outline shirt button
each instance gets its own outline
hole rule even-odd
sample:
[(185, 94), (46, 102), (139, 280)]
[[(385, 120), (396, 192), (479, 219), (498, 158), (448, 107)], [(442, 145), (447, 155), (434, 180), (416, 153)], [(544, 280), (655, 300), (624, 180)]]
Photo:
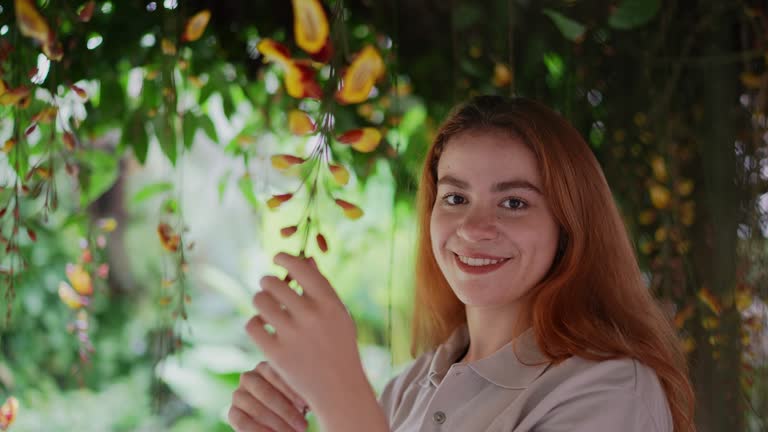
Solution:
[(446, 417), (445, 413), (441, 411), (438, 411), (433, 414), (433, 421), (438, 424), (442, 424), (446, 421)]

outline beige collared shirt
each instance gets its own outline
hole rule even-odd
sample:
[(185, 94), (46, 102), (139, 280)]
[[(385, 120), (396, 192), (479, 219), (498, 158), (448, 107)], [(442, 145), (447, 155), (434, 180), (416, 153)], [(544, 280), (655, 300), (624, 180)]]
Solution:
[(574, 357), (552, 366), (539, 350), (531, 328), (487, 358), (465, 364), (455, 364), (470, 342), (465, 324), (456, 330), (447, 341), (436, 349), (417, 358), (407, 369), (388, 383), (378, 399), (390, 422), (390, 430), (394, 432), (473, 432), (477, 431), (498, 432), (597, 432), (610, 431), (633, 432), (668, 432), (673, 430), (672, 419), (664, 392), (654, 371), (633, 359), (620, 359), (597, 362)]

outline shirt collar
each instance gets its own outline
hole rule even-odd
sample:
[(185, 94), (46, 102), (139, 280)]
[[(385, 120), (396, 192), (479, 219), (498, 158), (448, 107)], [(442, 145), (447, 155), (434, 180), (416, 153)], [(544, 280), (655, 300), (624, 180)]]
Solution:
[[(532, 328), (529, 328), (519, 336), (505, 345), (489, 357), (466, 364), (476, 373), (486, 380), (498, 386), (510, 389), (523, 389), (527, 387), (541, 375), (550, 365), (549, 359), (540, 351)], [(469, 333), (466, 323), (456, 328), (449, 338), (437, 348), (431, 362), (427, 378), (434, 386), (438, 386), (451, 366), (457, 361), (469, 344)]]

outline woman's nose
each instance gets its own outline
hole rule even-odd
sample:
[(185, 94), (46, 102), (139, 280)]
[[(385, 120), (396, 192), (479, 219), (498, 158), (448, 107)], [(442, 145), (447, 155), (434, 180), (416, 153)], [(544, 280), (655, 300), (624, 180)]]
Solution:
[(486, 209), (471, 209), (466, 215), (458, 229), (458, 235), (468, 241), (473, 241), (492, 240), (496, 238), (498, 234), (495, 211), (491, 211)]

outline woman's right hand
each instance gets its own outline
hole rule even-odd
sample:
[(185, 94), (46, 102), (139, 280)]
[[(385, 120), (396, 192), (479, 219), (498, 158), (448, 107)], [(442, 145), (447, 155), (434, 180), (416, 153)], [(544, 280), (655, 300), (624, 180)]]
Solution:
[(261, 362), (252, 370), (242, 374), (238, 388), (233, 392), (232, 405), (228, 414), (229, 422), (236, 432), (304, 432), (308, 425), (304, 416), (308, 408), (306, 402), (292, 390), (267, 362)]

